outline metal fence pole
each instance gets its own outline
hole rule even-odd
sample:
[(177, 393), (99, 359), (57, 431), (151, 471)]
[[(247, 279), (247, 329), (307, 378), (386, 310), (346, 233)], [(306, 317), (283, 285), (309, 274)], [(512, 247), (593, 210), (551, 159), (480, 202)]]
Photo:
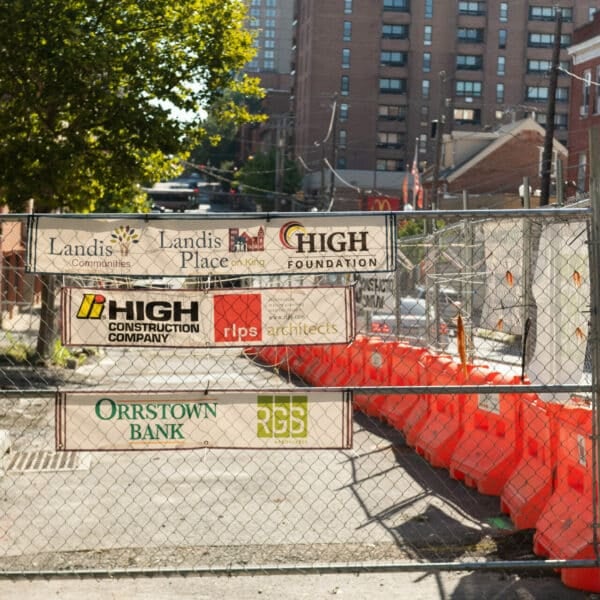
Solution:
[(598, 492), (598, 483), (600, 479), (600, 463), (598, 434), (600, 430), (600, 412), (598, 408), (600, 377), (600, 323), (598, 318), (600, 307), (600, 278), (594, 275), (600, 272), (600, 162), (600, 128), (596, 127), (589, 131), (589, 149), (591, 170), (590, 175), (590, 193), (592, 212), (590, 230), (589, 249), (590, 291), (590, 338), (592, 365), (591, 371), (592, 379), (592, 432), (593, 478), (593, 539), (596, 552), (596, 558), (600, 560), (598, 533), (600, 506), (600, 496)]

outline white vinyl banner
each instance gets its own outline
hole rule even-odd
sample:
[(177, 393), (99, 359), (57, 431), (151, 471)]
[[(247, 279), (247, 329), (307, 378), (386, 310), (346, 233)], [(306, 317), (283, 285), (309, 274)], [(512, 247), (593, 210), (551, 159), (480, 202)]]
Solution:
[(322, 287), (303, 287), (195, 290), (170, 290), (132, 289), (126, 290), (71, 288), (62, 288), (62, 343), (66, 346), (128, 346), (195, 348), (205, 347), (347, 343), (355, 336), (355, 310), (353, 289), (349, 286)]
[(350, 391), (315, 392), (302, 389), (252, 392), (239, 391), (199, 392), (63, 392), (56, 395), (56, 449), (60, 451), (89, 451), (187, 449), (208, 448), (285, 449), (348, 449), (352, 447), (352, 399)]
[(93, 275), (118, 277), (129, 276), (167, 277), (172, 276), (296, 274), (392, 271), (395, 265), (395, 217), (391, 214), (322, 216), (307, 212), (306, 216), (271, 216), (260, 218), (241, 215), (236, 220), (205, 217), (186, 214), (177, 219), (148, 215), (143, 218), (98, 218), (88, 215), (47, 215), (30, 217), (28, 226), (27, 269), (32, 272)]

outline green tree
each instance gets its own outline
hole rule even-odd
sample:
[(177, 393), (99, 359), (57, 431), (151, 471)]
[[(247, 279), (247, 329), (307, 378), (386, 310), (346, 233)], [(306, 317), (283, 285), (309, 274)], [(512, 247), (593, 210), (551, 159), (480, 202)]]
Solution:
[[(253, 57), (252, 37), (244, 28), (246, 9), (243, 0), (117, 0), (13, 0), (0, 3), (0, 196), (14, 211), (21, 210), (26, 200), (33, 199), (36, 212), (59, 210), (77, 212), (138, 207), (141, 197), (137, 184), (162, 179), (206, 134), (203, 125), (204, 114), (217, 104), (222, 122), (244, 123), (252, 118), (244, 103), (234, 102), (235, 93), (244, 96), (261, 95), (257, 80), (238, 76), (241, 68)], [(47, 292), (43, 308), (37, 353), (47, 357), (51, 345), (55, 319), (51, 305), (54, 294), (53, 278), (47, 278)]]
[[(236, 183), (249, 193), (265, 196), (262, 202), (264, 210), (273, 210), (276, 205), (273, 194), (277, 189), (277, 154), (274, 149), (266, 153), (257, 153), (238, 170), (236, 177)], [(286, 157), (282, 162), (281, 173), (281, 186), (279, 191), (284, 194), (293, 194), (300, 188), (302, 176), (295, 162)]]

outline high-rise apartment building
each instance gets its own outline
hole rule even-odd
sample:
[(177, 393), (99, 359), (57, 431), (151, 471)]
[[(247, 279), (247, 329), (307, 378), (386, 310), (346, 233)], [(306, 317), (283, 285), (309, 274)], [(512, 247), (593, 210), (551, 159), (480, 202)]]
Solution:
[(266, 96), (261, 111), (269, 116), (269, 121), (260, 127), (244, 127), (242, 131), (241, 159), (257, 151), (266, 151), (271, 146), (277, 143), (276, 137), (289, 129), (292, 47), (294, 20), (294, 0), (246, 0), (248, 7), (248, 28), (253, 33), (256, 52), (254, 59), (244, 68), (247, 73), (260, 79), (262, 87), (266, 90)]
[[(432, 165), (437, 153), (432, 133), (437, 120), (446, 133), (458, 130), (491, 131), (508, 122), (532, 115), (542, 126), (545, 122), (554, 41), (557, 30), (555, 6), (561, 7), (560, 54), (561, 67), (568, 71), (569, 59), (567, 51), (574, 29), (589, 21), (600, 6), (598, 0), (521, 0), (501, 1), (414, 0), (297, 0), (295, 18), (295, 47), (293, 100), (295, 115), (295, 152), (307, 166), (309, 185), (314, 190), (323, 185), (324, 175), (318, 175), (325, 158), (350, 182), (359, 182), (364, 189), (366, 177), (372, 180), (371, 188), (397, 187), (398, 172), (409, 169), (416, 155), (420, 165)], [(556, 92), (555, 137), (564, 143), (567, 139), (570, 75), (560, 70)]]

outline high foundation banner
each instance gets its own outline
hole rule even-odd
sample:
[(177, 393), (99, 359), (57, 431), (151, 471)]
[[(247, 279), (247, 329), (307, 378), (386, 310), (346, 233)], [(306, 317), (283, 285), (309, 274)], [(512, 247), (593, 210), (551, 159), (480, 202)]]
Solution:
[(219, 219), (186, 214), (177, 219), (148, 216), (141, 218), (96, 218), (89, 215), (47, 215), (30, 217), (28, 225), (27, 268), (31, 272), (94, 275), (112, 277), (134, 276), (165, 277), (176, 276), (294, 274), (392, 271), (395, 265), (395, 216), (390, 214), (356, 215), (318, 215), (308, 213), (301, 216), (269, 216), (261, 219), (241, 215), (235, 219)]
[(63, 451), (159, 450), (208, 448), (287, 449), (347, 449), (352, 447), (352, 400), (350, 392), (342, 391), (315, 392), (301, 389), (253, 392), (233, 391), (188, 393), (184, 392), (63, 392), (56, 395), (56, 450)]
[(355, 335), (355, 313), (353, 288), (344, 286), (327, 287), (226, 289), (216, 289), (206, 291), (133, 289), (127, 290), (68, 288), (62, 288), (62, 343), (66, 346), (128, 346), (202, 348), (208, 347), (348, 343)]

